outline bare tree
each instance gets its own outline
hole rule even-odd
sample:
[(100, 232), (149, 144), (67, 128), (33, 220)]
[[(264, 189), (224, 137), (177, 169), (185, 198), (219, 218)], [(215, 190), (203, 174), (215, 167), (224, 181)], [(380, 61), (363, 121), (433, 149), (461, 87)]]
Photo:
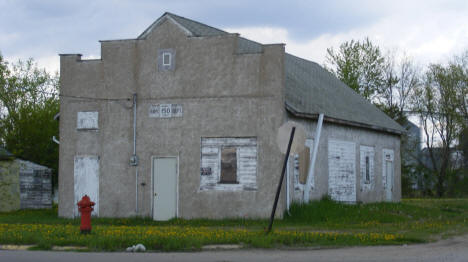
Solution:
[(457, 68), (451, 65), (445, 66), (438, 64), (431, 64), (425, 75), (424, 84), (418, 87), (412, 97), (413, 106), (413, 110), (416, 111), (421, 119), (426, 144), (431, 164), (436, 176), (437, 183), (436, 184), (437, 193), (439, 197), (443, 196), (445, 192), (445, 184), (448, 173), (452, 170), (451, 155), (451, 151), (461, 130), (460, 120), (459, 99), (457, 95), (457, 88), (464, 79), (461, 79)]
[(411, 109), (410, 108), (409, 97), (416, 87), (421, 84), (420, 77), (420, 70), (409, 57), (404, 54), (400, 59), (396, 60), (396, 51), (388, 52), (385, 57), (385, 64), (383, 74), (384, 84), (381, 89), (380, 95), (378, 98), (378, 104), (382, 110), (383, 110), (390, 116), (402, 124), (405, 119), (405, 112)]

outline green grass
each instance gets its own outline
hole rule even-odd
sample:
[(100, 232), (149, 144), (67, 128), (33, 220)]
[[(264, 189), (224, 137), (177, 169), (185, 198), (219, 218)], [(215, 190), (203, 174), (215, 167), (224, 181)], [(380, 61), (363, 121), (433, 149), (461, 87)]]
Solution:
[(242, 244), (248, 247), (259, 247), (266, 248), (284, 246), (335, 246), (396, 244), (424, 242), (455, 235), (468, 233), (468, 199), (408, 199), (398, 203), (382, 203), (347, 205), (325, 199), (320, 201), (314, 201), (307, 205), (292, 205), (289, 214), (285, 214), (283, 219), (275, 220), (273, 233), (267, 236), (263, 230), (268, 224), (268, 220), (258, 219), (226, 219), (220, 220), (198, 219), (190, 220), (178, 219), (162, 222), (154, 221), (148, 218), (92, 218), (93, 233), (89, 235), (79, 235), (79, 219), (57, 218), (57, 208), (49, 210), (24, 210), (0, 214), (0, 244), (36, 244), (38, 249), (50, 249), (53, 245), (64, 246), (85, 246), (92, 250), (122, 250), (127, 247), (141, 242), (151, 250), (197, 250), (208, 244)]

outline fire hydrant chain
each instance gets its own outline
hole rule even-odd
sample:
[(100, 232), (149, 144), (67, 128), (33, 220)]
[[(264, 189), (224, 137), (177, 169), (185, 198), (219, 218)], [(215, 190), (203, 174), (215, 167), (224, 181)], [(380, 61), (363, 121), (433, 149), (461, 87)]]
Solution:
[(91, 233), (91, 212), (95, 209), (92, 207), (96, 204), (90, 200), (89, 196), (85, 195), (77, 204), (78, 205), (78, 209), (81, 214), (81, 221), (80, 232), (86, 234)]

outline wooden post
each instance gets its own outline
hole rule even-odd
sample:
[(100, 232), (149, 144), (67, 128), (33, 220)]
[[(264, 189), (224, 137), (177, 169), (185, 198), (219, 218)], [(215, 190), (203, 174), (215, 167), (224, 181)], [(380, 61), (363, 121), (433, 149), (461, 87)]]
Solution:
[(293, 141), (295, 131), (295, 127), (292, 127), (290, 138), (288, 145), (288, 146), (284, 161), (281, 175), (280, 180), (278, 185), (274, 203), (270, 219), (270, 222), (266, 233), (268, 234), (271, 231), (273, 223), (277, 205), (279, 197), (281, 190), (282, 183), (283, 181), (286, 168), (289, 157), (290, 152), (292, 143)]

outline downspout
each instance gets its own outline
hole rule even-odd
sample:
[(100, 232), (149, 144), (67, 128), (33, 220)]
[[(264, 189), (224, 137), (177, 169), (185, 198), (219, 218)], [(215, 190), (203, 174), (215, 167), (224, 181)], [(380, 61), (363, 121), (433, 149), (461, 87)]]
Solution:
[(137, 108), (137, 93), (133, 94), (133, 114), (134, 112), (133, 121), (133, 153), (131, 165), (136, 166), (138, 165), (138, 159), (136, 155), (136, 126)]
[[(52, 141), (56, 143), (56, 144), (60, 144), (59, 140), (54, 136), (52, 137)], [(54, 117), (53, 119), (57, 121), (58, 121), (59, 117), (60, 117), (60, 113), (57, 113)]]
[(130, 159), (130, 165), (136, 167), (135, 170), (135, 213), (138, 214), (138, 166), (138, 158), (136, 154), (136, 135), (137, 105), (137, 95), (135, 92), (133, 95), (133, 154), (131, 158)]
[(308, 203), (310, 198), (310, 191), (311, 187), (312, 179), (314, 176), (314, 172), (319, 143), (322, 127), (324, 115), (325, 114), (321, 113), (319, 115), (318, 124), (316, 130), (316, 136), (314, 140), (314, 145), (311, 163), (309, 167), (309, 170), (306, 183), (305, 185), (304, 194), (304, 203)]

